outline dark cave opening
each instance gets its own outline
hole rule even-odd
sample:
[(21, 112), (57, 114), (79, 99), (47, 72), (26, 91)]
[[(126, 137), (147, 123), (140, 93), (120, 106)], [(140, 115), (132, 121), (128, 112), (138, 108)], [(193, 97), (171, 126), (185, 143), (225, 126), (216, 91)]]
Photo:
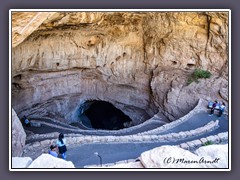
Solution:
[(97, 129), (113, 130), (117, 130), (125, 128), (127, 123), (131, 122), (132, 120), (120, 110), (110, 103), (105, 101), (96, 101), (98, 100), (87, 102), (91, 104), (88, 109), (84, 111), (84, 113), (88, 118), (91, 124), (92, 128)]

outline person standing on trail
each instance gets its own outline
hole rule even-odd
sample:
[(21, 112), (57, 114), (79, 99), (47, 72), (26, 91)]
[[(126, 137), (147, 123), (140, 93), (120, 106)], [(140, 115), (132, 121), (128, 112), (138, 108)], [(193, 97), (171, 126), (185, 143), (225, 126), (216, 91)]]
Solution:
[(31, 125), (29, 120), (25, 115), (23, 118), (24, 125), (27, 127), (30, 127)]
[(225, 109), (225, 103), (223, 101), (221, 105), (220, 104), (219, 113), (219, 117), (221, 117)]
[(214, 113), (214, 111), (218, 103), (218, 101), (215, 101), (212, 106), (211, 110), (210, 111), (210, 115), (213, 115)]
[(66, 139), (64, 138), (64, 134), (62, 133), (60, 133), (58, 139), (57, 140), (57, 144), (59, 152), (59, 154), (60, 154), (62, 158), (66, 160), (66, 150), (67, 152), (66, 143)]

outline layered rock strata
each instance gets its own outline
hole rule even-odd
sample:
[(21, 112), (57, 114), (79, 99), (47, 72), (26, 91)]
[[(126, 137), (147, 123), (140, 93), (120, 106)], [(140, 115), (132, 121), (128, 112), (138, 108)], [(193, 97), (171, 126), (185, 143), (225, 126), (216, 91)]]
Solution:
[[(21, 118), (25, 113), (29, 116), (49, 116), (69, 123), (78, 120), (79, 109), (86, 101), (99, 100), (110, 102), (121, 110), (133, 120), (133, 125), (140, 124), (157, 113), (162, 118), (172, 121), (185, 114), (193, 108), (199, 98), (216, 98), (227, 101), (228, 97), (228, 16), (227, 12), (58, 12), (46, 18), (40, 26), (34, 26), (36, 30), (21, 43), (14, 47), (12, 53), (12, 105)], [(187, 79), (196, 67), (208, 70), (214, 75), (209, 79), (202, 80), (198, 83), (187, 84)]]

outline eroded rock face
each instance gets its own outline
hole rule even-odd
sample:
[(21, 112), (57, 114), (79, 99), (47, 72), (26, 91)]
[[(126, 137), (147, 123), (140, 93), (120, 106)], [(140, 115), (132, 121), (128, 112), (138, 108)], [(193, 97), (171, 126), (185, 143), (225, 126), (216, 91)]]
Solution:
[[(32, 116), (53, 116), (58, 119), (72, 121), (76, 119), (79, 108), (83, 103), (89, 100), (101, 100), (110, 102), (134, 120), (133, 125), (138, 124), (148, 119), (156, 113), (160, 112), (163, 118), (173, 120), (187, 113), (196, 103), (198, 98), (219, 98), (227, 100), (228, 74), (228, 17), (228, 13), (182, 12), (90, 12), (74, 12), (70, 13), (64, 12), (57, 12), (44, 21), (39, 28), (20, 44), (13, 49), (12, 63), (13, 87), (13, 106), (20, 116), (26, 114)], [(187, 85), (187, 79), (195, 68), (200, 68), (211, 71), (214, 75), (211, 79), (203, 80), (196, 84)]]
[(48, 18), (52, 16), (56, 12), (12, 12), (12, 46), (14, 47), (21, 43), (26, 38), (34, 31)]
[(26, 136), (26, 134), (20, 121), (14, 109), (12, 109), (12, 149), (12, 156), (15, 157), (20, 157), (22, 155), (24, 146), (25, 146)]

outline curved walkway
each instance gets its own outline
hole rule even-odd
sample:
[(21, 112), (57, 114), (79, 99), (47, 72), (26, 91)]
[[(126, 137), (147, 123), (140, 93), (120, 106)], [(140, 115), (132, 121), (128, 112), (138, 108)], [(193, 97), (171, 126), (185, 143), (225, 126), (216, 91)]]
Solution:
[[(189, 149), (198, 147), (209, 141), (216, 143), (226, 143), (228, 140), (228, 117), (224, 115), (220, 119), (217, 115), (210, 116), (200, 100), (196, 108), (180, 119), (164, 125), (163, 126), (161, 120), (157, 120), (156, 116), (142, 124), (137, 126), (116, 131), (96, 130), (83, 130), (69, 125), (65, 125), (49, 120), (41, 121), (41, 128), (37, 127), (31, 127), (33, 132), (37, 133), (39, 129), (43, 134), (37, 134), (29, 136), (27, 140), (28, 143), (25, 147), (25, 152), (24, 156), (28, 156), (34, 158), (38, 157), (42, 152), (47, 152), (49, 145), (55, 142), (59, 132), (64, 132), (68, 143), (67, 161), (68, 160), (72, 161), (77, 168), (81, 168), (88, 165), (98, 164), (99, 160), (94, 154), (94, 152), (98, 152), (102, 156), (104, 165), (106, 164), (129, 159), (135, 159), (143, 152), (152, 148), (164, 145), (178, 145), (183, 148)], [(36, 119), (32, 121), (38, 122), (40, 121)]]
[[(32, 119), (31, 122), (35, 123), (39, 123), (42, 125), (39, 127), (34, 127), (34, 126), (26, 128), (25, 129), (32, 132), (33, 134), (45, 134), (57, 132), (59, 133), (61, 132), (65, 134), (73, 134), (71, 133), (83, 135), (106, 136), (111, 136), (109, 135), (116, 136), (133, 135), (141, 132), (151, 130), (156, 128), (162, 125), (162, 122), (157, 120), (153, 120), (147, 121), (139, 125), (133, 127), (127, 128), (120, 130), (106, 131), (108, 130), (83, 130), (75, 127), (71, 128), (73, 127), (67, 125), (57, 124), (54, 122), (50, 120), (42, 119), (39, 118), (39, 120)], [(26, 144), (32, 143), (36, 141), (41, 141), (49, 138), (44, 137), (40, 138), (34, 138), (34, 135), (29, 135), (26, 140)], [(39, 137), (38, 135), (36, 136)]]
[(220, 126), (220, 128), (218, 132), (217, 133), (221, 132), (228, 131), (228, 121), (224, 121), (228, 118), (227, 117), (226, 115), (219, 117), (216, 115), (209, 116), (208, 112), (206, 111), (202, 111), (192, 116), (186, 121), (185, 121), (178, 125), (171, 128), (164, 128), (160, 127), (152, 130), (141, 133), (142, 134), (146, 135), (155, 134), (161, 135), (171, 133), (177, 133), (181, 131), (185, 131), (191, 129), (189, 128), (194, 129), (200, 127), (211, 121), (215, 120), (219, 120)]
[[(94, 154), (94, 152), (98, 152), (102, 157), (104, 164), (112, 163), (129, 159), (135, 159), (140, 156), (142, 152), (164, 145), (178, 145), (182, 144), (182, 146), (188, 142), (193, 141), (197, 142), (198, 141), (200, 142), (199, 146), (209, 141), (213, 141), (211, 137), (215, 136), (219, 133), (224, 132), (228, 134), (228, 119), (225, 117), (220, 117), (219, 123), (219, 127), (205, 133), (194, 136), (192, 136), (174, 141), (174, 139), (171, 141), (160, 141), (144, 142), (114, 143), (115, 142), (107, 143), (99, 143), (83, 144), (69, 150), (67, 160), (72, 161), (77, 168), (82, 168), (85, 166), (90, 165), (99, 164), (99, 159)], [(219, 117), (215, 116), (208, 116), (208, 114), (203, 115), (203, 113), (200, 113), (198, 118), (196, 118), (198, 115), (195, 116), (197, 122), (201, 122), (204, 117), (205, 121), (215, 119), (219, 119)], [(216, 141), (219, 143), (227, 143), (226, 137), (224, 141), (225, 142), (221, 142), (220, 137), (216, 137)], [(184, 129), (185, 130), (186, 124), (182, 126), (182, 129), (178, 129), (179, 132)], [(170, 131), (175, 131), (172, 129), (164, 135), (169, 135)], [(188, 124), (188, 129), (194, 125)]]
[[(177, 145), (181, 147), (181, 142), (170, 142), (172, 143), (166, 142), (140, 142), (136, 143), (103, 143), (83, 144), (78, 146), (78, 147), (71, 149), (67, 152), (67, 159), (68, 161), (72, 161), (76, 168), (83, 168), (86, 166), (93, 165), (97, 165), (101, 162), (99, 162), (99, 158), (94, 155), (95, 152), (99, 152), (98, 153), (102, 158), (102, 163), (105, 164), (114, 163), (120, 161), (135, 160), (145, 151), (150, 150), (157, 147), (165, 145)], [(224, 141), (220, 142), (218, 142), (223, 144), (228, 142), (226, 140)], [(190, 140), (186, 142), (192, 143), (193, 140), (189, 139)], [(204, 136), (201, 137), (207, 138), (210, 136)], [(195, 151), (195, 148), (191, 149)], [(199, 147), (203, 145), (199, 145), (198, 147)]]
[[(227, 132), (228, 128), (228, 121), (226, 117), (222, 117), (218, 122), (218, 116), (208, 116), (207, 112), (205, 115), (201, 112), (199, 118), (196, 120), (201, 121), (203, 117), (211, 123), (201, 127), (191, 129), (192, 125), (190, 124), (186, 132), (180, 130), (179, 128), (179, 133), (170, 133), (159, 135), (138, 135), (140, 134), (125, 136), (98, 136), (80, 135), (76, 136), (76, 134), (67, 134), (66, 138), (69, 144), (68, 147), (68, 155), (67, 159), (75, 163), (77, 158), (80, 164), (86, 162), (85, 158), (91, 155), (90, 151), (86, 152), (84, 148), (89, 148), (100, 153), (102, 148), (103, 152), (108, 152), (109, 145), (116, 146), (117, 151), (125, 152), (125, 148), (122, 148), (122, 144), (125, 144), (130, 147), (134, 144), (141, 144), (142, 148), (135, 152), (131, 152), (132, 155), (130, 159), (134, 159), (135, 157), (139, 156), (140, 151), (142, 152), (146, 150), (146, 147), (150, 149), (162, 145), (174, 145), (184, 143), (214, 135), (215, 135), (219, 132)], [(44, 141), (40, 144), (40, 143), (29, 144), (30, 147), (34, 146), (33, 150), (37, 149), (37, 147), (41, 147), (45, 144), (53, 143), (57, 137), (58, 133), (54, 133), (56, 135), (51, 137), (52, 141), (48, 140)], [(114, 156), (112, 160), (120, 160), (114, 158), (120, 158), (122, 161), (130, 158), (127, 156), (123, 156), (115, 157), (115, 153), (109, 153), (108, 156)], [(41, 152), (36, 152), (30, 155), (30, 157), (39, 156)], [(90, 161), (84, 165), (90, 165), (92, 161)], [(81, 165), (75, 164), (76, 167), (82, 167)], [(215, 122), (210, 120), (215, 119)], [(29, 155), (29, 152), (24, 155)], [(110, 161), (104, 163), (110, 163)], [(198, 114), (195, 116), (198, 117)], [(218, 137), (215, 139), (219, 139)]]

